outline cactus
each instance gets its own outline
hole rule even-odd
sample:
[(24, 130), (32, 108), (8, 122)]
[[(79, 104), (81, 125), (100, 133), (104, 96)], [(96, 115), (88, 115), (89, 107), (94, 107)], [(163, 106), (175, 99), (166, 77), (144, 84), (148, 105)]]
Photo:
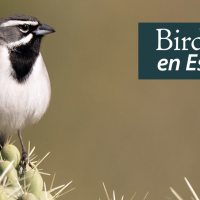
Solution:
[(0, 190), (0, 200), (8, 200), (8, 199), (7, 195), (4, 191)]
[[(16, 146), (12, 145), (7, 142), (1, 150), (0, 165), (0, 200), (55, 200), (62, 195), (61, 193), (71, 182), (65, 185), (60, 186), (52, 189), (52, 186), (55, 178), (55, 174), (49, 191), (46, 190), (46, 186), (41, 175), (47, 173), (40, 172), (37, 167), (46, 157), (49, 153), (42, 159), (38, 163), (32, 162), (31, 156), (35, 148), (30, 152), (30, 142), (29, 145), (29, 162), (31, 159), (31, 164), (34, 168), (27, 166), (26, 171), (23, 177), (20, 177), (22, 171), (22, 167), (18, 171), (18, 167), (20, 160), (20, 155), (19, 151)], [(51, 193), (58, 189), (61, 190), (53, 195)], [(44, 190), (42, 189), (44, 185)]]
[(31, 193), (26, 193), (24, 194), (17, 199), (19, 200), (37, 200), (37, 198)]
[(1, 150), (1, 153), (3, 160), (11, 161), (10, 162), (14, 160), (14, 161), (13, 165), (16, 169), (19, 164), (20, 160), (20, 153), (18, 149), (14, 145), (6, 143)]
[[(8, 172), (7, 173), (7, 180), (8, 184), (10, 181), (10, 185), (7, 186), (14, 187), (12, 186), (17, 186), (17, 184), (16, 180), (18, 177), (17, 172), (13, 165), (12, 164)], [(12, 163), (8, 161), (0, 161), (0, 173), (2, 174), (5, 169)]]
[[(106, 188), (105, 184), (103, 183), (104, 190), (107, 198), (107, 200), (113, 200), (111, 199), (115, 200), (116, 199), (115, 195), (115, 191), (113, 189), (113, 196), (114, 197), (110, 198)], [(144, 200), (147, 198), (149, 192), (148, 191), (143, 199)], [(134, 194), (131, 198), (131, 200), (133, 200), (136, 194), (135, 192)], [(124, 200), (124, 194), (121, 199), (122, 200)], [(100, 200), (100, 198), (98, 199)]]
[(50, 194), (48, 194), (44, 191), (42, 191), (40, 195), (39, 200), (53, 200), (53, 196)]
[[(186, 177), (184, 178), (187, 185), (193, 196), (192, 198), (191, 196), (191, 199), (195, 199), (198, 200), (199, 198), (196, 193), (192, 186)], [(178, 200), (183, 200), (181, 196), (171, 187), (170, 188), (171, 191)]]
[(25, 181), (23, 180), (20, 181), (20, 183), (22, 187), (26, 187), (26, 185), (29, 185), (28, 191), (29, 191), (33, 194), (34, 194), (38, 199), (43, 189), (43, 180), (37, 169), (33, 169), (28, 166), (27, 167), (27, 171), (25, 173), (24, 178), (25, 176)]

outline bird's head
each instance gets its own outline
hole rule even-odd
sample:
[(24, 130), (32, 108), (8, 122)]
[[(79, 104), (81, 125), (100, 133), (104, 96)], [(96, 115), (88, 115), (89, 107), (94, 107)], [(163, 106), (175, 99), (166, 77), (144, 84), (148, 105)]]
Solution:
[[(49, 26), (40, 22), (37, 18), (31, 16), (23, 15), (10, 15), (12, 16), (5, 17), (0, 19), (0, 48), (4, 49), (4, 51), (8, 52), (8, 58), (10, 63), (11, 69), (10, 67), (12, 77), (19, 83), (24, 83), (32, 71), (34, 65), (39, 55), (40, 49), (41, 40), (44, 35), (55, 32), (55, 30)], [(3, 57), (1, 56), (0, 60)]]
[(36, 18), (31, 16), (23, 15), (10, 15), (12, 16), (5, 17), (0, 19), (0, 44), (6, 45), (10, 50), (18, 49), (19, 52), (20, 48), (17, 47), (19, 47), (28, 46), (32, 44), (36, 48), (31, 50), (38, 51), (40, 46), (41, 39), (44, 35), (55, 32), (55, 30), (51, 27), (41, 22)]

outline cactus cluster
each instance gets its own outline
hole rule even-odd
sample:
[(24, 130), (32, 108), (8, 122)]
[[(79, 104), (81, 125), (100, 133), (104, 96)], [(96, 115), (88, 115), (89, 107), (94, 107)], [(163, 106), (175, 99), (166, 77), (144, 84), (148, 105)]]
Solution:
[[(31, 162), (32, 167), (27, 166), (25, 174), (21, 178), (22, 168), (18, 168), (20, 160), (20, 153), (16, 146), (12, 145), (13, 144), (6, 143), (4, 147), (1, 149), (0, 162), (0, 200), (54, 200), (61, 196), (63, 191), (71, 182), (65, 185), (60, 186), (56, 188), (52, 188), (54, 179), (55, 179), (55, 175), (54, 175), (50, 190), (47, 191), (45, 183), (42, 178), (41, 174), (46, 174), (39, 171), (37, 167), (42, 160), (38, 162)], [(51, 193), (58, 189), (61, 189), (53, 195)], [(34, 152), (34, 148), (29, 154), (29, 156)]]

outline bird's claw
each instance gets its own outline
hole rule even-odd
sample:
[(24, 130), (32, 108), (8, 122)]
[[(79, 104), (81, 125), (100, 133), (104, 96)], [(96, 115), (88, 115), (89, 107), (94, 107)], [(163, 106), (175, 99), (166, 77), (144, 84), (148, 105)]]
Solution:
[(17, 170), (21, 169), (19, 168), (23, 166), (22, 172), (20, 176), (20, 178), (25, 174), (27, 166), (27, 164), (32, 168), (33, 168), (32, 164), (29, 162), (28, 161), (28, 155), (26, 151), (23, 151), (22, 154), (22, 156), (19, 164)]

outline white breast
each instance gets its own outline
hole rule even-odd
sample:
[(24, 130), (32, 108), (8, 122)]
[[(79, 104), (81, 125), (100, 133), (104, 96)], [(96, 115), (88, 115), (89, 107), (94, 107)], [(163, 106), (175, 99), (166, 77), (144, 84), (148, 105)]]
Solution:
[(2, 47), (4, 48), (0, 48), (0, 133), (5, 134), (10, 134), (15, 133), (17, 129), (21, 129), (30, 124), (37, 122), (42, 116), (45, 112), (48, 106), (50, 99), (50, 92), (51, 94), (49, 77), (44, 63), (40, 53), (33, 67), (33, 71), (28, 78), (24, 83), (18, 83), (11, 75), (12, 70), (11, 64), (8, 58), (8, 51), (6, 47)]

